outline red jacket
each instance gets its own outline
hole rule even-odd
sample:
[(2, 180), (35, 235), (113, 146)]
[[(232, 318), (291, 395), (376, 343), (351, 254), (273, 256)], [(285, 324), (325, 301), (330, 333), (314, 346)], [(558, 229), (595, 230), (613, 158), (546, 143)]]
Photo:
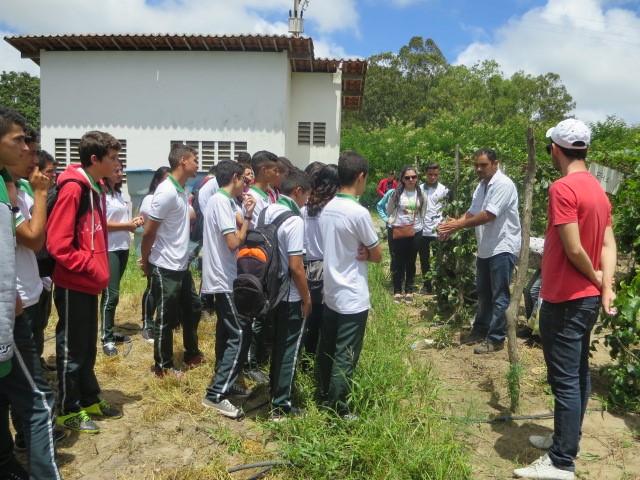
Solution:
[(380, 181), (378, 185), (377, 190), (378, 195), (383, 196), (384, 196), (386, 192), (390, 189), (395, 189), (397, 186), (397, 182), (394, 178), (391, 183), (391, 187), (389, 189), (388, 179), (385, 177)]
[[(47, 249), (56, 262), (53, 273), (53, 283), (58, 286), (90, 294), (98, 294), (108, 285), (109, 273), (106, 210), (105, 194), (97, 194), (92, 188), (86, 173), (80, 170), (80, 165), (70, 165), (58, 178), (57, 185), (70, 178), (79, 180), (89, 188), (92, 201), (86, 213), (79, 218), (76, 225), (76, 217), (83, 188), (75, 182), (69, 182), (59, 191), (56, 203), (47, 222)], [(77, 249), (74, 245), (74, 230), (77, 241)]]

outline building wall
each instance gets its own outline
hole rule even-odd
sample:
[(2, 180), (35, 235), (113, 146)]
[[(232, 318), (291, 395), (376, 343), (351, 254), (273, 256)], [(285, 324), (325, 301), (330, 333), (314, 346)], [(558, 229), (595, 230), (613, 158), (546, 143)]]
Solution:
[(127, 141), (127, 168), (155, 168), (166, 164), (170, 142), (176, 140), (234, 141), (245, 142), (250, 153), (264, 148), (282, 156), (286, 152), (285, 137), (288, 124), (290, 69), (287, 53), (179, 52), (51, 52), (41, 51), (42, 148), (54, 153), (54, 138), (78, 138), (88, 130), (97, 129), (107, 131), (116, 137)]
[[(314, 161), (320, 161), (326, 163), (337, 163), (340, 149), (341, 103), (341, 74), (317, 73), (305, 73), (291, 73), (291, 104), (288, 122), (289, 128), (286, 143), (287, 156), (295, 165), (303, 167)], [(312, 124), (312, 129), (314, 123), (326, 123), (325, 146), (313, 146), (313, 137), (310, 146), (299, 144), (298, 132), (299, 122), (308, 122)]]

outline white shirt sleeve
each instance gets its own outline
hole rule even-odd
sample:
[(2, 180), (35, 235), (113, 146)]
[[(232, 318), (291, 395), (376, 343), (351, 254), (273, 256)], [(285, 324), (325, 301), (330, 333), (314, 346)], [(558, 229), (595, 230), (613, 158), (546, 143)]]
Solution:
[(288, 223), (291, 223), (285, 228), (283, 227), (285, 231), (285, 236), (287, 247), (287, 252), (289, 256), (302, 255), (304, 246), (304, 222), (302, 218), (298, 216), (294, 216)]
[(162, 191), (155, 193), (151, 202), (149, 216), (153, 221), (162, 222), (171, 209), (175, 206), (176, 201), (175, 196), (171, 194), (171, 192)]
[(480, 194), (480, 188), (485, 188), (482, 186), (482, 182), (480, 182), (480, 183), (476, 188), (473, 195), (472, 199), (472, 203), (469, 209), (467, 210), (473, 215), (475, 215), (479, 213), (482, 209), (482, 205), (479, 198)]
[(223, 236), (236, 231), (236, 222), (235, 217), (231, 203), (232, 200), (227, 199), (226, 197), (221, 199), (213, 196), (210, 200), (212, 205), (210, 210), (213, 210), (213, 215)]
[(508, 207), (511, 201), (513, 187), (509, 183), (503, 182), (497, 182), (489, 187), (489, 190), (484, 202), (484, 210), (491, 213), (497, 217), (501, 215)]
[(359, 239), (365, 247), (369, 248), (373, 248), (379, 243), (379, 239), (377, 234), (371, 217), (369, 213), (365, 210), (359, 217), (356, 221), (356, 227), (357, 235)]

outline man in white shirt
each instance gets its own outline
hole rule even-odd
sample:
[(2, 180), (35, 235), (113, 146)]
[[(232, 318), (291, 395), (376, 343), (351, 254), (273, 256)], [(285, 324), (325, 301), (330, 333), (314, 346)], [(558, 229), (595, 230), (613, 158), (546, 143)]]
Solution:
[(521, 237), (517, 190), (512, 180), (500, 171), (496, 152), (489, 148), (482, 148), (474, 155), (476, 172), (481, 180), (474, 193), (471, 207), (459, 219), (451, 219), (437, 227), (440, 239), (446, 239), (453, 233), (462, 228), (475, 227), (478, 248), (477, 255), (477, 272), (476, 285), (478, 297), (478, 311), (467, 343), (482, 342), (473, 351), (478, 354), (490, 353), (502, 349), (506, 335), (506, 321), (505, 312), (510, 302), (509, 285), (516, 258), (520, 251)]
[(198, 336), (197, 331), (201, 313), (201, 301), (195, 290), (193, 279), (188, 267), (190, 217), (188, 200), (185, 190), (187, 180), (196, 176), (198, 165), (195, 150), (188, 146), (174, 143), (169, 154), (170, 174), (157, 188), (151, 203), (149, 219), (146, 223), (142, 239), (140, 265), (145, 274), (151, 276), (151, 288), (153, 296), (157, 303), (154, 331), (154, 372), (157, 377), (163, 377), (168, 374), (181, 379), (185, 374), (174, 368), (173, 355), (173, 327), (178, 324), (181, 315), (183, 328), (184, 362), (187, 367), (194, 367), (203, 362), (202, 354), (198, 348)]
[(431, 281), (427, 277), (430, 267), (431, 246), (433, 242), (437, 240), (437, 226), (442, 220), (442, 212), (449, 192), (448, 188), (439, 182), (440, 168), (438, 164), (431, 163), (426, 166), (425, 172), (426, 182), (419, 187), (422, 188), (426, 198), (427, 205), (423, 222), (422, 236), (419, 247), (419, 253), (423, 282), (422, 294), (432, 294), (432, 286)]
[(321, 213), (320, 222), (323, 235), (324, 267), (324, 298), (325, 306), (320, 328), (320, 338), (316, 362), (318, 373), (320, 397), (322, 404), (346, 419), (356, 418), (349, 411), (347, 402), (351, 389), (351, 380), (362, 348), (370, 301), (369, 295), (367, 262), (381, 263), (382, 253), (375, 227), (367, 209), (360, 205), (357, 198), (365, 192), (368, 169), (368, 161), (356, 152), (344, 152), (338, 160), (338, 173), (341, 186), (339, 193), (328, 203)]
[(274, 340), (271, 361), (271, 420), (278, 421), (292, 415), (298, 414), (299, 410), (292, 406), (291, 398), (293, 382), (298, 355), (304, 333), (306, 319), (310, 313), (312, 304), (303, 263), (304, 224), (300, 208), (305, 205), (313, 187), (313, 181), (310, 175), (297, 169), (291, 169), (282, 180), (280, 194), (276, 203), (268, 206), (265, 212), (265, 225), (272, 223), (282, 214), (289, 212), (295, 214), (282, 223), (277, 232), (281, 271), (283, 277), (290, 277), (290, 282), (284, 298), (277, 307), (273, 316)]
[(251, 341), (251, 319), (239, 315), (236, 309), (233, 296), (233, 282), (237, 275), (237, 258), (238, 248), (244, 243), (255, 204), (254, 198), (247, 194), (244, 201), (244, 214), (241, 229), (237, 228), (234, 201), (234, 197), (242, 195), (244, 187), (244, 168), (236, 162), (222, 161), (217, 165), (216, 178), (221, 187), (209, 200), (204, 219), (202, 293), (215, 296), (215, 309), (217, 318), (215, 351), (216, 359), (215, 373), (211, 385), (207, 387), (203, 406), (217, 410), (222, 415), (235, 419), (243, 417), (242, 410), (229, 400), (246, 398), (253, 392), (236, 385), (236, 381), (241, 370)]

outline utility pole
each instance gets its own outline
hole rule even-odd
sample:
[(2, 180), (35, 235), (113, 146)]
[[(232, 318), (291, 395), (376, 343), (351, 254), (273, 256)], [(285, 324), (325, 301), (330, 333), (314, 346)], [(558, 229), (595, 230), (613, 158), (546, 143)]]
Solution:
[(299, 37), (304, 31), (303, 24), (303, 15), (304, 11), (308, 5), (309, 0), (294, 0), (294, 6), (292, 11), (289, 11), (289, 33), (295, 37)]

